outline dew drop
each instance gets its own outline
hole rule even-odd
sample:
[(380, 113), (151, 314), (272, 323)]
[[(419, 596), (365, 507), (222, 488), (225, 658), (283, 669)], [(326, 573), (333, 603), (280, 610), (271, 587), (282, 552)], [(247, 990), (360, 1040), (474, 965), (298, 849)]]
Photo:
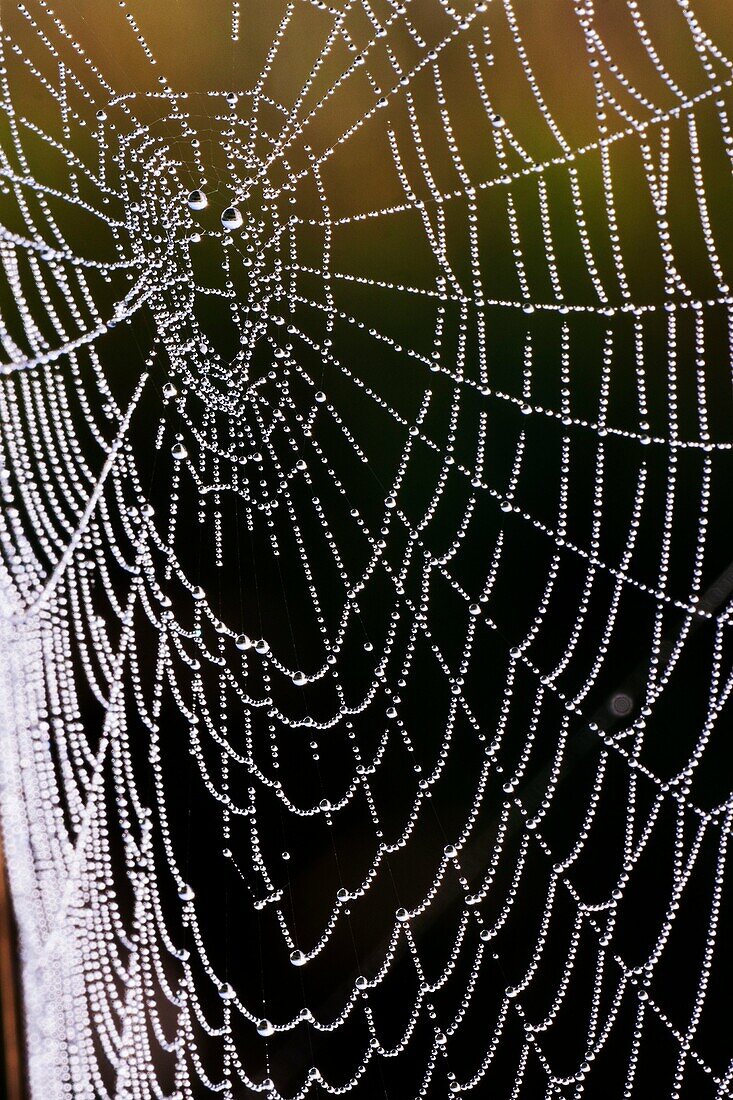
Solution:
[(199, 189), (194, 189), (188, 196), (187, 202), (190, 209), (194, 211), (200, 211), (206, 208), (208, 204), (208, 200), (206, 194)]
[(223, 212), (221, 216), (221, 223), (225, 230), (234, 230), (240, 228), (243, 223), (243, 219), (239, 210), (235, 207), (228, 207)]
[(299, 967), (305, 965), (307, 959), (305, 955), (302, 951), (298, 950), (294, 950), (290, 955), (290, 960), (293, 965)]
[(261, 1019), (257, 1025), (257, 1033), (261, 1036), (268, 1037), (274, 1034), (275, 1029), (270, 1021), (266, 1019)]

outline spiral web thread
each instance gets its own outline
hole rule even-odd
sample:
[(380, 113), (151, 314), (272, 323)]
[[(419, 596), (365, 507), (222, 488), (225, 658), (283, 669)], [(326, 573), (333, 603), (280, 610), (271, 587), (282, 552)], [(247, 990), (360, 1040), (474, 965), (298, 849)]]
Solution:
[[(571, 141), (536, 76), (528, 28), (542, 5), (295, 1), (281, 5), (255, 83), (197, 93), (160, 79), (143, 3), (104, 7), (117, 41), (139, 46), (150, 73), (124, 91), (47, 2), (21, 5), (3, 25), (0, 250), (2, 254), (2, 812), (11, 881), (20, 927), (30, 1075), (33, 1097), (366, 1096), (733, 1096), (733, 1059), (715, 1034), (726, 1010), (720, 963), (731, 811), (722, 756), (731, 687), (728, 598), (733, 585), (718, 524), (730, 476), (730, 343), (725, 214), (730, 208), (732, 65), (687, 2), (668, 3), (669, 36), (659, 43), (640, 2), (613, 5), (634, 41), (635, 83), (591, 2), (568, 4), (596, 132)], [(230, 521), (281, 574), (281, 592), (236, 564)], [(212, 30), (245, 47), (254, 11), (245, 1), (210, 14)], [(278, 74), (311, 45), (301, 35), (311, 17), (317, 44), (288, 103), (278, 99)], [(259, 615), (217, 590), (216, 573), (264, 589)], [(522, 108), (501, 108), (491, 71), (510, 56)], [(313, 870), (297, 845), (299, 835), (334, 852), (335, 874)], [(363, 947), (358, 914), (376, 896), (385, 934)], [(181, 818), (200, 825), (208, 861), (197, 863), (182, 840)], [(205, 906), (220, 879), (242, 926)], [(250, 988), (245, 977), (260, 966), (255, 927), (267, 941), (272, 967)], [(669, 35), (690, 62), (674, 76)], [(274, 820), (289, 822), (291, 851), (275, 836)], [(182, 757), (195, 793), (182, 805)], [(350, 926), (354, 953), (333, 955)], [(687, 202), (675, 198), (677, 173), (688, 181)]]

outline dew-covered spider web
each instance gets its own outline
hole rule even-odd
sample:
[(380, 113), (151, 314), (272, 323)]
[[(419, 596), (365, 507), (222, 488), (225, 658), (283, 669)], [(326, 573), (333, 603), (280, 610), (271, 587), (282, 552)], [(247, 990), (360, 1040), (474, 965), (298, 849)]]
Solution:
[(714, 0), (234, 0), (7, 0), (2, 5), (0, 123), (1, 804), (4, 842), (20, 937), (28, 1074), (33, 1100), (354, 1096), (406, 1100), (468, 1094), (500, 1100), (732, 1097), (730, 793), (733, 456), (731, 277), (733, 13)]

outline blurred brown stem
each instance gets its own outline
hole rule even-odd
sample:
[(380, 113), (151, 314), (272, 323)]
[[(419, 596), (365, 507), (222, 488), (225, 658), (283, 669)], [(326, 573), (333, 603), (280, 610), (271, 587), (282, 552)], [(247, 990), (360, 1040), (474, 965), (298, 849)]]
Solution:
[(24, 1085), (22, 1043), (19, 1010), (19, 997), (15, 930), (8, 885), (2, 840), (0, 836), (0, 1013), (2, 1017), (2, 1028), (5, 1082), (5, 1095), (8, 1100), (26, 1100), (26, 1091)]

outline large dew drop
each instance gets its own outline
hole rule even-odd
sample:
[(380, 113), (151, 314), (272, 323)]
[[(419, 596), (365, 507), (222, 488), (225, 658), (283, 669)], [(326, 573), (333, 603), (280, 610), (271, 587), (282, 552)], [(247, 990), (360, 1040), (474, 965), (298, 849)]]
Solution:
[(206, 208), (208, 204), (208, 200), (206, 194), (198, 188), (189, 193), (187, 201), (189, 208), (193, 211), (200, 211)]
[(221, 223), (225, 230), (235, 230), (242, 226), (243, 220), (241, 213), (236, 207), (229, 207), (224, 210), (221, 216)]

